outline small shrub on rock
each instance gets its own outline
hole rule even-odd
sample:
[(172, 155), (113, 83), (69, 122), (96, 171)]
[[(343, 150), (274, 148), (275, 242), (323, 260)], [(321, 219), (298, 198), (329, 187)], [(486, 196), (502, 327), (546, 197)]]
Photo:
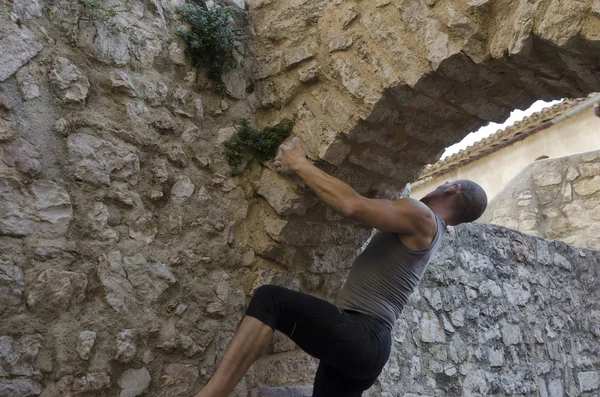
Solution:
[(186, 51), (191, 58), (193, 65), (198, 68), (206, 68), (208, 77), (216, 83), (219, 90), (223, 90), (222, 75), (238, 66), (234, 53), (238, 51), (238, 47), (244, 38), (244, 29), (234, 26), (233, 17), (242, 12), (230, 6), (215, 6), (208, 8), (195, 4), (185, 4), (177, 8), (189, 24), (188, 28), (179, 28), (178, 33), (187, 43)]
[(293, 126), (293, 122), (289, 120), (285, 120), (274, 126), (268, 126), (261, 130), (258, 130), (251, 127), (248, 121), (244, 119), (240, 128), (235, 136), (229, 141), (224, 143), (225, 149), (225, 155), (228, 163), (231, 167), (233, 176), (240, 175), (247, 166), (252, 160), (265, 161), (272, 159), (276, 154), (278, 148), (285, 139), (290, 136)]

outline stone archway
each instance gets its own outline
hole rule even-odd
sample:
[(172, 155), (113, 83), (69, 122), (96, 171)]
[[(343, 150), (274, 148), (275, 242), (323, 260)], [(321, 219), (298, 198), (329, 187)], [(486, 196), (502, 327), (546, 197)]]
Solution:
[[(289, 115), (296, 118), (295, 133), (303, 139), (312, 158), (335, 175), (347, 181), (361, 193), (379, 196), (398, 194), (404, 184), (414, 179), (426, 164), (435, 162), (446, 147), (460, 140), (469, 132), (491, 121), (503, 121), (514, 108), (525, 108), (536, 100), (583, 96), (600, 88), (600, 55), (600, 12), (592, 0), (512, 1), (466, 0), (458, 2), (427, 0), (327, 1), (280, 1), (250, 0), (250, 12), (256, 32), (257, 75), (257, 100), (262, 110), (257, 118), (265, 124)], [(264, 170), (259, 192), (275, 210), (277, 218), (264, 217), (265, 213), (275, 214), (266, 205), (261, 209), (267, 236), (254, 246), (261, 255), (289, 267), (324, 261), (321, 271), (333, 272), (348, 262), (368, 233), (358, 226), (343, 222), (327, 211), (293, 182)]]

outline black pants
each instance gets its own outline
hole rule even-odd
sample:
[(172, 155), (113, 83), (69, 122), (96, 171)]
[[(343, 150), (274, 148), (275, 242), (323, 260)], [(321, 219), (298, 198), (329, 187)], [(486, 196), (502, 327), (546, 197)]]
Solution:
[(251, 301), (246, 314), (257, 319), (290, 337), (300, 348), (320, 361), (315, 380), (313, 397), (346, 397), (361, 396), (363, 391), (372, 386), (389, 357), (391, 346), (391, 333), (389, 328), (384, 322), (356, 312), (342, 310), (328, 302), (306, 294), (273, 285), (265, 285), (257, 289)]

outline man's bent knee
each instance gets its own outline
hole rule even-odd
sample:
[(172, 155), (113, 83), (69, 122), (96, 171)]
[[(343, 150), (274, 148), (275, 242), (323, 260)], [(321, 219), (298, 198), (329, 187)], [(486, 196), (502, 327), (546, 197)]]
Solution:
[(246, 312), (246, 315), (256, 318), (272, 328), (276, 330), (277, 320), (276, 314), (277, 312), (277, 303), (276, 296), (277, 292), (281, 287), (275, 285), (267, 284), (256, 289)]

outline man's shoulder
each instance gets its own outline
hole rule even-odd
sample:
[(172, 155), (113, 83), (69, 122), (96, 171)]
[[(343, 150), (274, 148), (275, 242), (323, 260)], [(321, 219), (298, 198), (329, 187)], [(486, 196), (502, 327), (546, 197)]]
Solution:
[(435, 215), (432, 211), (427, 205), (420, 201), (412, 198), (401, 198), (394, 201), (395, 205), (402, 206), (406, 212), (411, 212), (416, 216), (421, 216), (429, 219), (435, 223)]

